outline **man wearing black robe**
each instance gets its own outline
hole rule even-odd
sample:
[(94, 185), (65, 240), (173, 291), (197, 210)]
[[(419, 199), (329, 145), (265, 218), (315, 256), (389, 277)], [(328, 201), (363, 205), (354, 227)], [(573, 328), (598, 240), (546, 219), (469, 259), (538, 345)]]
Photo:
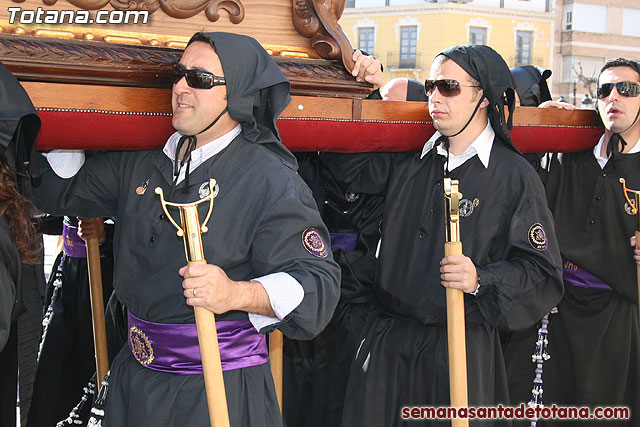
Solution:
[[(377, 306), (367, 320), (364, 337), (351, 370), (342, 426), (393, 426), (403, 424), (401, 408), (408, 405), (447, 406), (449, 401), (445, 287), (465, 291), (468, 392), (470, 406), (508, 403), (507, 382), (498, 329), (514, 330), (530, 327), (558, 302), (562, 293), (560, 258), (551, 217), (540, 180), (533, 169), (512, 145), (507, 129), (512, 123), (504, 117), (505, 95), (511, 115), (515, 104), (511, 75), (502, 58), (488, 46), (474, 45), (449, 48), (436, 57), (426, 84), (430, 101), (429, 108), (437, 132), (427, 143), (421, 153), (392, 165), (388, 184), (382, 180), (386, 195), (378, 263), (374, 285)], [(461, 237), (464, 255), (444, 257), (445, 230), (443, 180), (446, 175), (460, 181)], [(486, 425), (498, 425), (502, 421), (492, 420)]]
[[(640, 418), (640, 332), (638, 320), (638, 289), (633, 249), (629, 244), (629, 238), (636, 231), (637, 219), (625, 199), (619, 178), (625, 178), (628, 188), (640, 190), (640, 68), (636, 62), (620, 58), (604, 64), (599, 76), (597, 108), (606, 130), (596, 147), (579, 153), (564, 154), (553, 160), (546, 182), (549, 205), (554, 214), (564, 269), (565, 294), (558, 308), (558, 313), (550, 316), (548, 342), (548, 350), (551, 357), (544, 365), (544, 403), (595, 407), (604, 405), (627, 406), (631, 409), (631, 420), (601, 423), (605, 425), (638, 425)], [(590, 426), (601, 424), (589, 422)]]
[[(264, 49), (251, 37), (224, 33), (197, 33), (191, 40), (174, 72), (172, 124), (179, 131), (170, 137), (163, 150), (104, 154), (89, 158), (79, 171), (61, 172), (66, 178), (59, 178), (47, 164), (57, 167), (56, 153), (39, 162), (43, 169), (43, 183), (37, 190), (37, 201), (45, 211), (84, 216), (116, 216), (114, 290), (128, 311), (130, 344), (121, 351), (112, 364), (104, 426), (209, 426), (209, 419), (202, 375), (198, 371), (199, 352), (193, 356), (194, 313), (192, 306), (202, 306), (216, 313), (230, 421), (233, 426), (282, 426), (263, 334), (277, 328), (290, 338), (310, 339), (322, 330), (329, 320), (339, 297), (339, 270), (328, 249), (329, 235), (319, 216), (311, 192), (296, 173), (297, 161), (281, 142), (274, 122), (290, 100), (288, 81)], [(215, 203), (207, 233), (202, 236), (205, 256), (210, 264), (185, 267), (184, 244), (162, 210), (155, 188), (162, 188), (169, 202), (190, 203), (208, 195), (209, 178), (217, 179)], [(182, 352), (182, 329), (190, 336), (183, 358), (176, 361), (169, 351)], [(204, 218), (208, 207), (200, 204), (200, 218)]]

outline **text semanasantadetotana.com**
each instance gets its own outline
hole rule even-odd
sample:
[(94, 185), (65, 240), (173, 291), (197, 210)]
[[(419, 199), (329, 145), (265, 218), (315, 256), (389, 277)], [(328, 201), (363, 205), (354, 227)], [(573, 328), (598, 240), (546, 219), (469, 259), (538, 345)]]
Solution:
[(446, 407), (412, 406), (401, 407), (401, 418), (406, 420), (445, 419), (465, 418), (470, 419), (564, 419), (629, 419), (630, 411), (628, 407), (597, 407), (593, 408), (587, 407), (558, 406), (554, 404), (548, 407), (544, 406), (538, 406), (530, 407), (522, 404), (518, 407), (513, 407), (500, 405), (488, 407), (464, 407), (460, 408)]

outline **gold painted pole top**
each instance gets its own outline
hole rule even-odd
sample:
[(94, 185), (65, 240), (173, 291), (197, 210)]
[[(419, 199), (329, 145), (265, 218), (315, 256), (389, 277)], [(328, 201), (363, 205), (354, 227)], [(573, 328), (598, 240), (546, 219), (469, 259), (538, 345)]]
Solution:
[[(638, 221), (636, 230), (640, 232), (640, 215), (638, 214), (638, 210), (640, 207), (640, 190), (631, 190), (626, 187), (626, 182), (624, 178), (620, 178), (619, 180), (622, 185), (625, 198), (630, 208), (632, 214), (637, 216)], [(634, 194), (634, 201), (632, 202), (629, 197), (629, 193)]]
[[(169, 202), (164, 199), (163, 191), (160, 187), (156, 187), (155, 191), (160, 197), (161, 204), (164, 212), (171, 223), (177, 230), (177, 235), (184, 240), (186, 258), (188, 262), (196, 262), (205, 260), (201, 234), (208, 231), (207, 223), (212, 213), (215, 194), (214, 190), (216, 183), (216, 179), (209, 179), (209, 194), (205, 197), (195, 202), (182, 204)], [(209, 208), (206, 216), (202, 224), (200, 224), (198, 206), (205, 202), (209, 202)], [(182, 226), (178, 225), (169, 212), (167, 206), (178, 207), (180, 214), (180, 218)]]
[(459, 203), (462, 195), (459, 191), (459, 181), (448, 178), (444, 178), (443, 188), (444, 186), (445, 208), (446, 232), (446, 242), (456, 242), (460, 241), (460, 237), (459, 224), (460, 220), (459, 209)]

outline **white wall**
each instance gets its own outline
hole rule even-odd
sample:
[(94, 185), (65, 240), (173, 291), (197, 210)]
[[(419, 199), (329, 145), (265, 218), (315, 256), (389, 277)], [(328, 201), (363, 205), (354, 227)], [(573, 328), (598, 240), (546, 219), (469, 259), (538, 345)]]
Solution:
[(640, 37), (640, 9), (623, 9), (622, 14), (622, 35)]
[[(566, 5), (564, 11), (566, 17), (566, 11), (572, 11), (573, 13), (571, 30), (575, 31), (601, 33), (606, 33), (607, 15), (607, 6), (576, 3), (572, 4)], [(562, 23), (564, 30), (565, 20), (564, 15)]]

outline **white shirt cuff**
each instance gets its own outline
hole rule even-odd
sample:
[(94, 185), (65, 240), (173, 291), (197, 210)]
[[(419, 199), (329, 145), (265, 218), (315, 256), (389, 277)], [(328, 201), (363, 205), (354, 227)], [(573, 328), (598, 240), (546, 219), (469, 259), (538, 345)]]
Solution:
[(85, 155), (83, 150), (53, 150), (47, 153), (42, 153), (55, 173), (61, 178), (66, 179), (73, 177), (80, 169), (84, 163), (85, 159)]
[(271, 306), (277, 317), (273, 317), (252, 313), (248, 313), (249, 320), (257, 331), (279, 322), (289, 314), (302, 302), (304, 295), (304, 291), (301, 284), (288, 273), (279, 272), (256, 278), (252, 280), (259, 281), (268, 294)]

